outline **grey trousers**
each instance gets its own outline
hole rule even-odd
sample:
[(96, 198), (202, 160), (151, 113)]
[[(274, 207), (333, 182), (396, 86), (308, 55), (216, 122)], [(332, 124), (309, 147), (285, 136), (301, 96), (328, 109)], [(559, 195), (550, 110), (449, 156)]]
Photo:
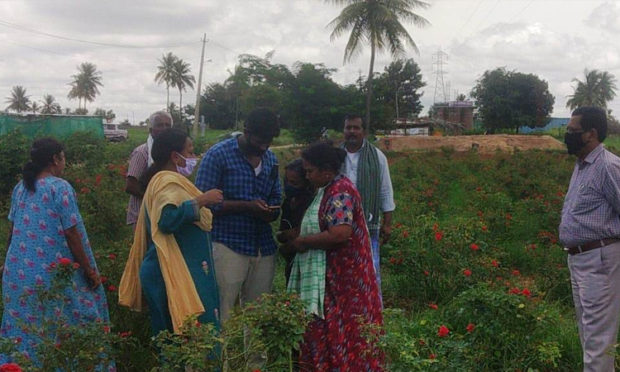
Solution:
[(570, 270), (573, 298), (575, 306), (578, 329), (583, 352), (584, 371), (591, 372), (603, 372), (614, 371), (614, 347), (617, 339), (620, 316), (620, 241), (610, 245), (583, 253), (568, 256), (568, 266)]
[(267, 293), (271, 292), (275, 270), (275, 255), (254, 257), (237, 253), (223, 244), (215, 242), (213, 244), (213, 255), (220, 300), (220, 318), (223, 322), (229, 319), (232, 310), (238, 299), (241, 306), (245, 303), (253, 301), (260, 297), (263, 293)]

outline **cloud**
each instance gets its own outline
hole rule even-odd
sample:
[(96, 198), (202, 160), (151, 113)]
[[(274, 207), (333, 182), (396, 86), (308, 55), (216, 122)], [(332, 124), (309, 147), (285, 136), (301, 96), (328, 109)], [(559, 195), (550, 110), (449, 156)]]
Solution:
[(604, 32), (616, 34), (620, 31), (620, 5), (616, 2), (606, 1), (595, 8), (584, 21), (584, 24), (590, 27), (604, 31)]
[[(274, 49), (273, 62), (291, 66), (298, 61), (321, 63), (338, 69), (332, 77), (341, 84), (349, 84), (368, 74), (369, 48), (364, 45), (362, 53), (349, 63), (342, 65), (348, 33), (331, 42), (327, 24), (339, 14), (341, 7), (318, 0), (230, 0), (128, 1), (124, 0), (90, 1), (57, 0), (41, 1), (0, 1), (0, 110), (13, 85), (23, 85), (32, 99), (40, 100), (45, 93), (53, 94), (63, 106), (77, 107), (77, 102), (66, 99), (69, 89), (67, 85), (79, 64), (86, 61), (94, 63), (102, 73), (104, 86), (95, 102), (87, 104), (90, 110), (99, 107), (114, 110), (119, 118), (142, 120), (152, 112), (165, 106), (166, 88), (153, 82), (159, 57), (170, 51), (191, 64), (192, 72), (197, 76), (202, 34), (207, 33), (205, 59), (212, 59), (205, 66), (202, 85), (225, 80), (237, 61), (238, 54), (247, 53), (261, 56)], [(571, 79), (582, 75), (584, 68), (606, 70), (620, 77), (620, 55), (615, 36), (618, 30), (618, 6), (609, 1), (600, 6), (564, 1), (562, 7), (570, 11), (573, 22), (557, 21), (557, 2), (536, 2), (523, 13), (524, 21), (512, 22), (513, 14), (525, 8), (515, 2), (501, 2), (502, 6), (484, 2), (478, 12), (472, 12), (479, 0), (461, 0), (457, 2), (436, 1), (429, 10), (415, 10), (432, 22), (433, 26), (423, 29), (407, 25), (420, 50), (420, 54), (407, 53), (420, 65), (427, 86), (422, 100), (427, 109), (432, 103), (435, 83), (432, 54), (441, 47), (449, 53), (446, 79), (454, 90), (468, 93), (484, 70), (501, 66), (535, 74), (548, 81), (556, 100), (555, 114), (566, 115), (565, 96), (572, 92)], [(105, 46), (44, 36), (40, 32), (100, 43), (141, 47), (137, 48)], [(393, 59), (387, 54), (379, 54), (376, 59), (375, 71), (381, 71)], [(183, 102), (194, 103), (196, 92), (189, 90), (183, 94)], [(170, 100), (178, 103), (178, 91), (170, 90)], [(470, 36), (453, 35), (457, 32), (476, 29)], [(583, 22), (591, 25), (577, 30), (574, 26)], [(474, 15), (469, 23), (464, 21), (469, 14)], [(20, 26), (39, 32), (25, 32)]]

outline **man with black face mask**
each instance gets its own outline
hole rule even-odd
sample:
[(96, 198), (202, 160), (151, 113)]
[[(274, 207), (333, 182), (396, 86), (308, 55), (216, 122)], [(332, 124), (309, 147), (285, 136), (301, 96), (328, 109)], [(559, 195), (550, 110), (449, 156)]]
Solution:
[(565, 137), (568, 153), (578, 156), (563, 207), (561, 221), (559, 228), (559, 236), (568, 254), (568, 262), (579, 333), (583, 354), (584, 371), (599, 372), (614, 371), (614, 354), (620, 316), (620, 159), (605, 149), (602, 143), (607, 134), (607, 116), (603, 109), (595, 107), (581, 107), (574, 111), (568, 124)]
[(255, 109), (248, 115), (242, 135), (220, 142), (209, 149), (203, 158), (196, 179), (196, 186), (202, 190), (212, 189), (214, 184), (223, 192), (224, 200), (221, 204), (211, 207), (214, 217), (212, 232), (213, 242), (213, 255), (220, 300), (221, 321), (227, 320), (238, 298), (241, 305), (256, 300), (261, 294), (271, 291), (275, 268), (275, 253), (277, 248), (270, 225), (279, 215), (282, 192), (278, 172), (278, 164), (275, 155), (268, 149), (275, 137), (279, 135), (279, 121), (277, 116), (268, 109)]

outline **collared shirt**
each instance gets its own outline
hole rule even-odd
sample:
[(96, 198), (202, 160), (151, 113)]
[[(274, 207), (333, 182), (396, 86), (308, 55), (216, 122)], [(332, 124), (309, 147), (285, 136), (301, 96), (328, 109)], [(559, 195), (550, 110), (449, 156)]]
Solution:
[[(376, 149), (380, 168), (381, 168), (381, 179), (380, 196), (379, 194), (380, 201), (379, 205), (382, 212), (390, 212), (396, 209), (393, 196), (393, 189), (389, 169), (387, 158), (379, 149)], [(347, 155), (343, 169), (343, 173), (357, 186), (357, 176), (360, 152), (361, 151), (354, 152), (352, 153), (347, 150)]]
[[(144, 144), (137, 146), (132, 152), (129, 159), (129, 164), (127, 172), (127, 177), (131, 176), (139, 180), (140, 178), (148, 168), (148, 156), (149, 156), (147, 144), (145, 142)], [(130, 194), (130, 196), (127, 211), (127, 215), (126, 224), (133, 224), (137, 222), (138, 216), (142, 201), (142, 199)]]
[[(239, 148), (236, 137), (217, 144), (208, 150), (201, 162), (196, 179), (196, 186), (203, 191), (216, 188), (223, 191), (224, 200), (235, 201), (250, 201), (260, 199), (264, 200), (269, 205), (280, 205), (282, 192), (278, 172), (278, 164), (275, 155), (269, 149), (263, 156), (261, 160), (261, 171), (257, 176), (254, 169)], [(273, 255), (277, 249), (270, 224), (252, 216), (248, 213), (220, 215), (214, 217), (212, 233), (213, 240), (221, 243), (238, 253), (249, 256), (268, 255)], [(212, 207), (213, 212), (219, 210), (222, 205)]]
[(579, 245), (588, 242), (608, 238), (620, 238), (620, 158), (608, 151), (601, 144), (588, 154), (583, 161), (578, 159), (572, 175), (568, 191), (565, 197), (559, 229), (559, 237), (564, 246), (570, 247)]

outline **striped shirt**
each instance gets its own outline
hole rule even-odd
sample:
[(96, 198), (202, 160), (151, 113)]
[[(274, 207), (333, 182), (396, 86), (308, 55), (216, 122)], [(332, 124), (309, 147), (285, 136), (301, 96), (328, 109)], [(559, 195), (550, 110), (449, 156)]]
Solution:
[[(138, 146), (132, 151), (129, 160), (129, 164), (127, 173), (127, 177), (131, 176), (139, 180), (140, 178), (148, 168), (148, 148), (146, 143)], [(129, 204), (128, 204), (126, 224), (134, 224), (137, 222), (138, 216), (142, 201), (142, 199), (130, 194)]]
[(571, 247), (583, 244), (587, 242), (608, 238), (620, 238), (620, 158), (608, 151), (601, 144), (588, 154), (583, 161), (578, 159), (572, 175), (568, 191), (565, 197), (559, 229), (559, 237), (564, 246)]
[[(275, 155), (269, 150), (262, 156), (260, 173), (257, 174), (239, 148), (237, 138), (232, 138), (221, 142), (210, 148), (202, 159), (196, 178), (196, 186), (201, 190), (219, 189), (223, 191), (224, 200), (241, 201), (263, 200), (269, 205), (280, 205), (282, 192), (278, 172), (278, 164)], [(247, 213), (220, 215), (214, 218), (212, 233), (213, 241), (221, 243), (238, 253), (248, 256), (273, 255), (277, 249), (270, 224)], [(222, 206), (215, 206), (211, 208), (215, 213)]]

